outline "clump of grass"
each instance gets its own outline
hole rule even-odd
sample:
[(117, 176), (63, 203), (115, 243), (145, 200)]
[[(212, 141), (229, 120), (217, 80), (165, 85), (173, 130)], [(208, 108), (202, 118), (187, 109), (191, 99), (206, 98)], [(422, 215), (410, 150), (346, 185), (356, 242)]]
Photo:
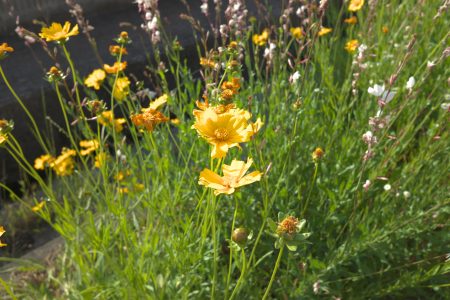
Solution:
[[(156, 1), (137, 1), (144, 20), (143, 29), (152, 43), (152, 59), (147, 68), (149, 82), (141, 82), (126, 74), (127, 45), (132, 42), (127, 32), (119, 33), (110, 48), (112, 65), (96, 67), (91, 74), (78, 74), (75, 62), (65, 45), (78, 35), (78, 26), (55, 24), (43, 28), (39, 36), (62, 50), (71, 72), (66, 74), (56, 63), (45, 76), (54, 89), (65, 123), (60, 126), (69, 139), (65, 149), (54, 149), (34, 125), (33, 129), (44, 154), (33, 163), (26, 160), (9, 121), (1, 122), (0, 142), (29, 176), (39, 184), (46, 198), (35, 202), (34, 211), (65, 239), (64, 248), (52, 262), (58, 271), (41, 277), (26, 289), (11, 281), (6, 293), (11, 297), (102, 298), (199, 298), (235, 299), (244, 298), (415, 298), (440, 299), (448, 297), (448, 245), (449, 196), (446, 184), (448, 159), (448, 25), (445, 4), (409, 1), (351, 1), (340, 6), (333, 2), (290, 1), (282, 7), (280, 20), (270, 20), (270, 6), (256, 1), (257, 12), (249, 12), (244, 1), (233, 0), (226, 7), (219, 0), (214, 8), (202, 0), (205, 24), (193, 18), (189, 4), (182, 18), (192, 25), (200, 69), (192, 68), (183, 57), (183, 46), (166, 31)], [(19, 99), (0, 64), (0, 73), (19, 104)], [(15, 52), (3, 43), (0, 53), (2, 59)]]

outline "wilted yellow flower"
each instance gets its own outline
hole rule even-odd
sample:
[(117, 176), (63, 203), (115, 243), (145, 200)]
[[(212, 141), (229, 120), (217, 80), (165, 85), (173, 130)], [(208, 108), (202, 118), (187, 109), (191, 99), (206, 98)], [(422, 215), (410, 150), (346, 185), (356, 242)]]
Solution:
[(216, 158), (221, 158), (225, 156), (229, 148), (235, 147), (239, 147), (239, 143), (248, 142), (254, 133), (253, 126), (248, 121), (252, 115), (248, 111), (237, 109), (231, 109), (224, 113), (219, 114), (212, 108), (210, 107), (203, 111), (194, 111), (194, 113), (196, 120), (192, 128), (196, 129), (199, 135), (204, 138), (207, 142), (213, 146), (211, 157)]
[[(3, 226), (0, 226), (0, 237), (6, 232)], [(7, 244), (4, 244), (0, 239), (0, 248), (3, 247), (7, 246)]]
[(118, 100), (119, 101), (123, 101), (129, 93), (130, 89), (129, 90), (130, 82), (128, 78), (129, 77), (121, 77), (116, 80), (115, 87), (113, 88), (113, 92), (114, 98)]
[(95, 160), (94, 165), (96, 168), (101, 168), (104, 164), (106, 161), (108, 157), (108, 154), (104, 152), (101, 152), (95, 156)]
[(303, 32), (301, 27), (296, 27), (294, 28), (290, 28), (290, 32), (293, 37), (297, 39), (299, 39), (303, 37)]
[(359, 47), (359, 43), (357, 39), (353, 39), (353, 40), (348, 41), (345, 46), (345, 50), (346, 50), (350, 53), (354, 53), (357, 49)]
[(220, 176), (214, 172), (208, 169), (204, 169), (200, 174), (199, 182), (198, 183), (207, 187), (214, 188), (214, 195), (223, 194), (232, 194), (236, 188), (253, 183), (260, 180), (262, 173), (258, 171), (252, 172), (246, 175), (245, 174), (248, 170), (253, 162), (252, 158), (248, 158), (246, 163), (243, 161), (233, 160), (231, 165), (223, 164), (222, 168), (223, 176)]
[(387, 26), (383, 26), (382, 28), (382, 32), (386, 34), (387, 33), (389, 32), (389, 28)]
[(34, 168), (37, 170), (43, 170), (46, 168), (44, 167), (49, 167), (50, 165), (55, 159), (52, 155), (48, 154), (45, 154), (35, 159), (34, 164)]
[(44, 27), (41, 29), (41, 33), (38, 33), (40, 37), (45, 39), (48, 42), (54, 41), (59, 42), (63, 42), (67, 41), (70, 36), (74, 36), (79, 34), (78, 27), (78, 25), (76, 25), (71, 29), (70, 30), (71, 25), (67, 20), (64, 25), (63, 27), (60, 23), (52, 23), (50, 27)]
[(159, 107), (167, 102), (168, 97), (166, 94), (156, 99), (156, 100), (151, 103), (148, 108), (142, 109), (142, 113), (133, 115), (132, 114), (131, 119), (134, 125), (140, 127), (144, 127), (148, 131), (153, 131), (154, 127), (160, 123), (169, 121), (170, 119), (164, 115), (164, 114), (157, 110)]
[(99, 90), (101, 85), (106, 77), (106, 72), (101, 69), (96, 69), (91, 74), (90, 73), (86, 79), (85, 78), (84, 84), (88, 87), (94, 88), (95, 90)]
[(313, 151), (312, 156), (312, 158), (314, 162), (316, 162), (322, 158), (324, 154), (324, 152), (322, 148), (318, 147)]
[(55, 172), (58, 176), (64, 176), (71, 175), (73, 172), (75, 164), (74, 157), (75, 155), (76, 157), (76, 151), (72, 149), (68, 149), (64, 148), (62, 151), (61, 155), (56, 158), (51, 164), (50, 162), (50, 166)]
[(269, 37), (269, 29), (264, 29), (262, 33), (260, 34), (254, 34), (252, 38), (254, 44), (258, 45), (259, 46), (263, 46), (266, 44)]
[(45, 205), (45, 201), (42, 201), (36, 205), (33, 208), (32, 206), (32, 210), (33, 212), (37, 212), (41, 210), (44, 206)]
[(355, 12), (361, 9), (364, 4), (364, 0), (350, 0), (350, 2), (348, 8), (349, 11)]
[(125, 55), (129, 54), (128, 53), (126, 49), (127, 48), (121, 47), (117, 45), (110, 45), (109, 47), (109, 51), (111, 55), (115, 56), (119, 56), (120, 54)]
[(299, 220), (293, 216), (289, 216), (285, 218), (279, 223), (278, 222), (277, 233), (277, 234), (282, 235), (291, 235), (297, 232), (297, 225), (299, 224)]
[(352, 16), (352, 17), (344, 19), (344, 22), (348, 24), (356, 24), (357, 22), (357, 18), (356, 16)]
[(83, 156), (85, 156), (93, 152), (99, 148), (99, 142), (96, 140), (84, 140), (79, 142), (79, 144), (81, 148), (85, 148), (81, 150), (80, 153)]
[(109, 74), (115, 74), (117, 73), (125, 70), (127, 66), (127, 62), (115, 62), (113, 66), (107, 65), (109, 64), (104, 64), (103, 67), (105, 71)]
[(214, 60), (207, 58), (201, 57), (200, 60), (200, 65), (204, 67), (211, 68), (215, 68), (216, 66), (216, 64)]
[(105, 111), (101, 113), (98, 117), (98, 121), (101, 125), (106, 126), (114, 126), (116, 132), (121, 132), (123, 129), (123, 124), (127, 121), (123, 118), (114, 119), (113, 113), (110, 109), (109, 111)]
[(6, 58), (7, 52), (12, 52), (15, 50), (6, 43), (2, 43), (1, 45), (0, 43), (0, 60), (4, 58), (5, 56)]
[(331, 31), (332, 33), (332, 28), (322, 27), (321, 28), (319, 32), (318, 31), (318, 36), (323, 36), (329, 34)]

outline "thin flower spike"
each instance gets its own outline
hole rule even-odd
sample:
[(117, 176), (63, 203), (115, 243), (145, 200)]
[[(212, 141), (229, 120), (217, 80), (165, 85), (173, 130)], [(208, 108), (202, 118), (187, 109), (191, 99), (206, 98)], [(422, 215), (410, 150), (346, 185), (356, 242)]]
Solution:
[(248, 158), (247, 162), (235, 160), (232, 161), (231, 165), (227, 165), (225, 164), (222, 166), (223, 176), (221, 176), (212, 171), (208, 169), (204, 169), (200, 174), (199, 182), (198, 183), (207, 187), (214, 188), (214, 195), (225, 194), (230, 194), (234, 193), (236, 188), (253, 183), (260, 180), (262, 173), (258, 171), (254, 171), (246, 175), (245, 174), (248, 170), (253, 162), (252, 158)]

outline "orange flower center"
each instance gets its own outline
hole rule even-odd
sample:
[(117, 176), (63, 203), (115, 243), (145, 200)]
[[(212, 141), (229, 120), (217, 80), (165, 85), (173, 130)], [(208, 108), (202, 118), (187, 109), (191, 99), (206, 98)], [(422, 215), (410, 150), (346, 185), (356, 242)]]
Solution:
[(276, 230), (280, 233), (285, 233), (292, 234), (296, 232), (296, 227), (299, 222), (298, 219), (292, 216), (287, 216), (282, 222), (278, 224), (278, 229)]
[(219, 128), (215, 130), (214, 134), (217, 139), (223, 141), (228, 139), (229, 135), (229, 131), (227, 129), (223, 128)]

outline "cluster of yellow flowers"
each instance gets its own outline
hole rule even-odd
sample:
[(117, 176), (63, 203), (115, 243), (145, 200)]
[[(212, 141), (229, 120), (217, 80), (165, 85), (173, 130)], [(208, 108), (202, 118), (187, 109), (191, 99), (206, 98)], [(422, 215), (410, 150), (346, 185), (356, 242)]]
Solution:
[[(251, 113), (243, 109), (237, 108), (233, 101), (234, 97), (238, 95), (241, 87), (240, 77), (233, 77), (228, 80), (223, 82), (220, 87), (221, 92), (217, 96), (218, 105), (211, 105), (208, 101), (208, 96), (204, 96), (205, 102), (196, 101), (198, 109), (193, 110), (195, 121), (191, 128), (196, 130), (199, 136), (206, 140), (212, 147), (211, 158), (223, 160), (231, 147), (236, 147), (240, 148), (240, 144), (250, 141), (252, 137), (259, 131), (263, 124), (259, 117), (255, 123), (250, 122), (251, 117)], [(214, 189), (214, 195), (225, 194), (232, 194), (237, 188), (260, 180), (261, 174), (258, 170), (245, 175), (254, 161), (249, 157), (246, 162), (233, 159), (230, 165), (224, 164), (222, 166), (223, 177), (209, 169), (204, 169), (200, 174), (199, 184)]]
[[(49, 154), (45, 154), (35, 159), (34, 164), (34, 168), (37, 170), (43, 170), (46, 168), (50, 168), (59, 176), (66, 176), (72, 174), (75, 166), (75, 157), (77, 154), (76, 150), (64, 148), (59, 156), (55, 157)], [(79, 143), (80, 147), (80, 155), (85, 156), (90, 154), (96, 151), (99, 147), (99, 142), (96, 140), (84, 140)]]
[(169, 97), (165, 94), (158, 98), (150, 104), (148, 108), (142, 108), (142, 113), (131, 115), (131, 119), (134, 125), (138, 127), (143, 127), (149, 132), (153, 131), (154, 127), (159, 124), (165, 122), (169, 121), (169, 118), (159, 111), (158, 112), (158, 108), (166, 103)]
[(252, 38), (254, 44), (255, 44), (258, 46), (264, 46), (267, 42), (268, 41), (270, 32), (269, 29), (264, 29), (262, 33), (260, 34), (254, 34)]

